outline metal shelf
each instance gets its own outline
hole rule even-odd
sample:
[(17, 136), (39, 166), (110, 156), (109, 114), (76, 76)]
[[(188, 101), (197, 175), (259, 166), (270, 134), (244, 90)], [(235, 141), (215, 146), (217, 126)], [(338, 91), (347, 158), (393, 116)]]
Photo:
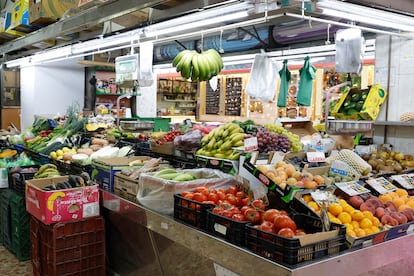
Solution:
[(410, 127), (414, 127), (414, 122), (409, 122), (391, 121), (374, 121), (373, 123), (374, 125), (383, 126), (393, 126)]

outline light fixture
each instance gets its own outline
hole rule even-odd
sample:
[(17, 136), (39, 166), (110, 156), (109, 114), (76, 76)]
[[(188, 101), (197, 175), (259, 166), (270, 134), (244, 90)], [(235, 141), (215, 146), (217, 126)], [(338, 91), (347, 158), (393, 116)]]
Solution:
[(173, 34), (179, 32), (183, 32), (187, 30), (192, 29), (209, 26), (219, 23), (247, 17), (249, 15), (247, 11), (238, 12), (221, 16), (215, 17), (210, 18), (189, 23), (179, 26), (169, 27), (171, 28), (158, 29), (154, 29), (150, 26), (144, 29), (145, 37), (156, 37), (162, 35), (169, 34)]
[(118, 45), (124, 45), (132, 43), (135, 40), (139, 40), (139, 32), (134, 31), (126, 33), (120, 35), (116, 35), (106, 38), (100, 38), (88, 41), (73, 45), (72, 50), (73, 54), (85, 53), (96, 50), (103, 49)]
[(5, 62), (6, 67), (8, 68), (19, 67), (23, 67), (29, 65), (30, 65), (31, 58), (29, 57), (23, 57), (25, 58), (21, 58)]
[(393, 13), (359, 5), (349, 3), (345, 3), (341, 1), (333, 0), (321, 0), (317, 2), (316, 7), (321, 10), (323, 14), (344, 19), (376, 26), (380, 26), (385, 28), (389, 28), (401, 31), (414, 32), (414, 18), (403, 15), (398, 15)]

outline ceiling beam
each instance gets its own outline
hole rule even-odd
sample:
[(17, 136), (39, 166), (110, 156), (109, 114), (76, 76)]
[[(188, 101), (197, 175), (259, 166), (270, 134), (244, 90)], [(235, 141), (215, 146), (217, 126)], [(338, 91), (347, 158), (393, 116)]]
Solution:
[(0, 45), (0, 53), (3, 55), (32, 45), (39, 42), (49, 39), (53, 39), (59, 36), (85, 30), (92, 26), (94, 26), (115, 18), (128, 14), (132, 12), (146, 8), (149, 8), (167, 1), (163, 0), (119, 0), (105, 4), (96, 6), (80, 12), (74, 16), (64, 19), (21, 37), (9, 42)]

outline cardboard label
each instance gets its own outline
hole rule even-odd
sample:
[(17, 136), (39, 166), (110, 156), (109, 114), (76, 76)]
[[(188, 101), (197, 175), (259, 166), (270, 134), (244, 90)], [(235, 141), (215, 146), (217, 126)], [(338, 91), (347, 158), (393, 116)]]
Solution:
[(274, 152), (274, 153), (271, 160), (270, 164), (275, 165), (280, 161), (283, 161), (285, 156), (285, 153), (283, 152), (277, 151), (279, 152)]
[(348, 195), (350, 196), (359, 195), (371, 192), (356, 181), (351, 181), (349, 182), (345, 182), (335, 183), (335, 187), (336, 186)]
[(226, 235), (227, 231), (227, 227), (224, 226), (220, 224), (216, 223), (214, 225), (214, 230), (219, 233), (223, 235)]
[(327, 205), (329, 205), (333, 203), (337, 203), (339, 202), (337, 198), (331, 192), (327, 191), (315, 190), (317, 191), (311, 192), (311, 196), (314, 201), (320, 206), (321, 206), (323, 201), (325, 201)]
[(236, 276), (240, 275), (234, 272), (228, 269), (221, 266), (216, 263), (214, 263), (214, 267), (216, 274), (216, 276)]
[(395, 175), (391, 176), (391, 179), (395, 181), (404, 188), (407, 189), (414, 189), (414, 179), (408, 175), (406, 174), (402, 174), (404, 175)]
[(349, 167), (345, 162), (338, 160), (334, 160), (331, 164), (330, 172), (343, 176), (347, 176), (349, 171)]
[(397, 187), (393, 185), (393, 184), (383, 177), (381, 177), (374, 179), (370, 179), (366, 181), (374, 190), (381, 194), (385, 194), (389, 192), (394, 191), (398, 188)]
[(315, 152), (307, 152), (307, 158), (308, 162), (324, 162), (326, 161), (325, 154), (322, 152), (319, 151)]
[(254, 151), (258, 149), (258, 144), (257, 137), (252, 137), (244, 140), (244, 150), (245, 152), (249, 152)]

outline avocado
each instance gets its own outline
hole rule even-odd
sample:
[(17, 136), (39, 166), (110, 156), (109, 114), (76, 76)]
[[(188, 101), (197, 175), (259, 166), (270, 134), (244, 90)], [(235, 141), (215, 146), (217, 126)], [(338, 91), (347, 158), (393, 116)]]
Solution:
[(345, 111), (347, 111), (351, 109), (355, 109), (356, 107), (356, 103), (354, 102), (350, 102), (350, 104), (345, 107)]
[(361, 100), (357, 102), (355, 108), (357, 110), (361, 110), (364, 104), (364, 101)]
[(348, 107), (352, 102), (348, 99), (346, 100), (345, 101), (343, 105), (343, 106), (346, 110)]
[(358, 111), (356, 109), (352, 108), (347, 110), (347, 115), (352, 115), (356, 113), (358, 113)]
[(368, 92), (363, 92), (361, 95), (361, 100), (364, 100), (365, 101), (368, 95)]
[(353, 102), (357, 102), (361, 99), (361, 95), (359, 93), (355, 93), (351, 95), (351, 101)]

